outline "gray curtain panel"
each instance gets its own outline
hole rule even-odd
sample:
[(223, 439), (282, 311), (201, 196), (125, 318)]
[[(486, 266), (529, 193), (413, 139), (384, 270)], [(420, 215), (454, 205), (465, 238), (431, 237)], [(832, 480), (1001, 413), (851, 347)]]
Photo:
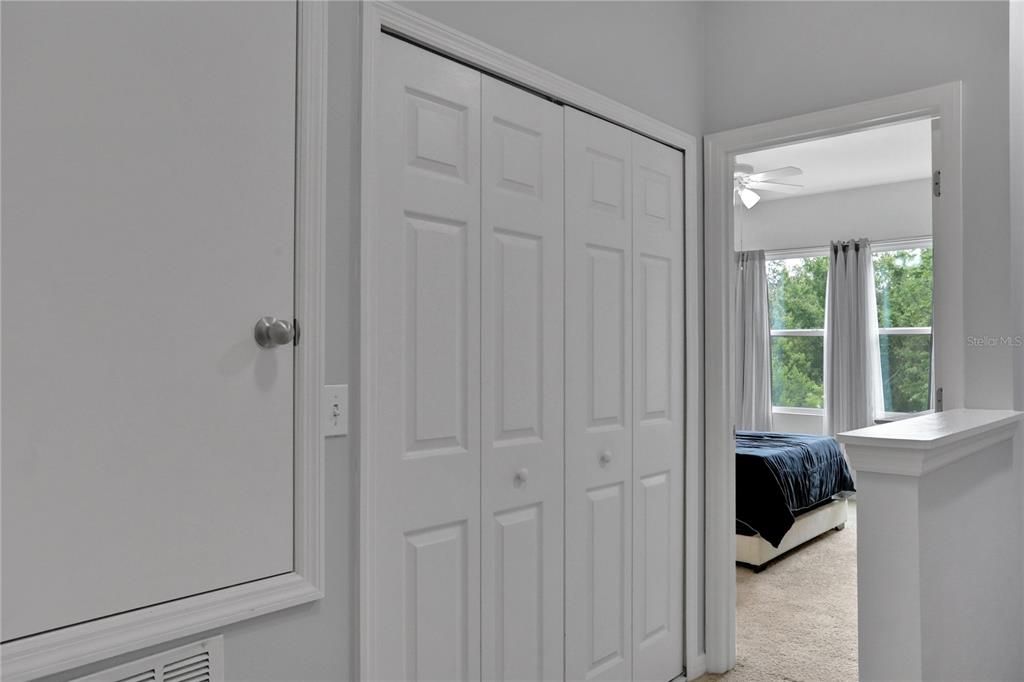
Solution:
[(846, 242), (835, 242), (831, 244), (826, 296), (824, 370), (825, 432), (831, 434), (872, 425), (881, 405), (881, 378), (875, 286), (870, 243), (864, 239)]
[(772, 431), (770, 327), (767, 280), (764, 251), (746, 251), (738, 253), (738, 274), (736, 291), (737, 327), (737, 385), (736, 426), (740, 430)]

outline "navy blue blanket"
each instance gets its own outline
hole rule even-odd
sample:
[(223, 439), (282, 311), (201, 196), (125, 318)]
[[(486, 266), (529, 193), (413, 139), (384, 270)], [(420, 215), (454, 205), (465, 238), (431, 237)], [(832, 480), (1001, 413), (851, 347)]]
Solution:
[(837, 494), (854, 492), (853, 480), (839, 444), (834, 438), (803, 434), (741, 431), (736, 433), (736, 484), (737, 532), (748, 535), (756, 533), (777, 548), (799, 514), (826, 503)]

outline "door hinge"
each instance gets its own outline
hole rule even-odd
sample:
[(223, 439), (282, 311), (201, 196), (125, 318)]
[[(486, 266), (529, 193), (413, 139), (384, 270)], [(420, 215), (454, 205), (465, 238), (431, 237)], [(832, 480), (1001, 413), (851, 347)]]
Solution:
[(935, 403), (934, 412), (943, 412), (943, 387), (937, 387), (935, 393)]
[(299, 343), (301, 332), (300, 326), (298, 320), (293, 318), (293, 328), (294, 332), (293, 337), (293, 345), (297, 346)]
[(937, 170), (933, 172), (933, 195), (936, 197), (941, 197), (941, 170)]

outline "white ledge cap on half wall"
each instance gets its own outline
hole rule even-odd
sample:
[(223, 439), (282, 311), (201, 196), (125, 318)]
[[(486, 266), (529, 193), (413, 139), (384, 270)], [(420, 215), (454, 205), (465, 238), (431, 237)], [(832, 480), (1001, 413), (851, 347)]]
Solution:
[(1024, 413), (1010, 410), (953, 409), (836, 434), (837, 439), (844, 444), (847, 456), (856, 471), (921, 477), (927, 473), (996, 444), (1013, 438)]

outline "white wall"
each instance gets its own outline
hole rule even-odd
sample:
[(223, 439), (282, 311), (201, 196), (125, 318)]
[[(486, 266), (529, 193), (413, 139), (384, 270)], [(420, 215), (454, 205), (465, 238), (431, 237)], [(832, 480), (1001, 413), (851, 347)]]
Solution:
[[(454, 3), (415, 3), (412, 8), (700, 137), (701, 131), (703, 77), (701, 5), (651, 2), (549, 3), (519, 2), (462, 2)], [(224, 629), (228, 682), (293, 682), (355, 679), (356, 615), (357, 432), (348, 437), (327, 440), (326, 485), (327, 520), (326, 597), (317, 603), (247, 621)], [(329, 8), (328, 228), (327, 243), (327, 382), (350, 384), (353, 428), (358, 424), (359, 254), (358, 224), (359, 202), (360, 19), (357, 2), (331, 2)], [(94, 666), (48, 678), (52, 681), (66, 680), (102, 666)], [(115, 660), (126, 660), (153, 650)], [(671, 84), (653, 88), (652, 83)]]
[(401, 3), (424, 14), (692, 134), (699, 136), (703, 130), (703, 6), (696, 2), (610, 2), (462, 1), (448, 2), (418, 1)]
[[(713, 132), (862, 101), (956, 80), (963, 80), (965, 259), (965, 334), (977, 336), (1010, 334), (1010, 268), (1008, 152), (1008, 4), (1004, 2), (755, 2), (711, 2), (706, 7), (705, 131)], [(970, 348), (966, 360), (967, 404), (974, 407), (1006, 407), (1012, 402), (1011, 353), (1008, 347)]]
[[(1010, 51), (1009, 68), (1010, 124), (1010, 187), (1017, 189), (1024, 187), (1024, 1), (1011, 2), (1009, 28)], [(1024, 268), (1019, 267), (1024, 261), (1024, 194), (1019, 191), (1011, 191), (1011, 256), (1015, 265), (1012, 269), (1013, 313), (1016, 334), (1024, 334)], [(1024, 350), (1014, 349), (1014, 407), (1018, 410), (1024, 409)], [(1018, 476), (1024, 474), (1022, 463), (1024, 443), (1017, 442), (1015, 454)], [(1024, 489), (1024, 481), (1018, 481), (1018, 489)]]
[[(1019, 680), (1024, 664), (1022, 653), (1021, 526), (1018, 483), (1010, 440), (1002, 440), (920, 476), (879, 473), (866, 454), (872, 446), (847, 444), (847, 450), (858, 469), (858, 603), (860, 679), (866, 680), (914, 679), (923, 680)], [(889, 453), (889, 459), (901, 459), (904, 453)], [(877, 434), (884, 452), (885, 434)]]
[[(1024, 334), (1024, 268), (1018, 267), (1024, 260), (1024, 193), (1019, 191), (1024, 185), (1024, 1), (1018, 0), (1011, 3), (1009, 28), (1010, 38), (1009, 82), (1010, 96), (1010, 187), (1018, 190), (1011, 192), (1011, 236), (1013, 244), (1012, 253), (1013, 261), (1017, 266), (1012, 268), (1013, 276), (1014, 307), (1016, 323), (1016, 334)], [(1015, 352), (1015, 409), (1024, 409), (1024, 352), (1019, 349)]]
[(773, 250), (827, 245), (832, 241), (865, 237), (873, 241), (930, 235), (932, 230), (931, 219), (931, 184), (929, 179), (924, 179), (759, 202), (750, 210), (741, 205), (736, 208), (735, 234), (737, 251), (762, 249)]
[(920, 525), (921, 615), (923, 671), (925, 680), (1019, 680), (1024, 664), (1020, 644), (1023, 635), (1021, 601), (1021, 540), (1020, 495), (1011, 442), (1003, 442), (924, 476), (920, 483)]

